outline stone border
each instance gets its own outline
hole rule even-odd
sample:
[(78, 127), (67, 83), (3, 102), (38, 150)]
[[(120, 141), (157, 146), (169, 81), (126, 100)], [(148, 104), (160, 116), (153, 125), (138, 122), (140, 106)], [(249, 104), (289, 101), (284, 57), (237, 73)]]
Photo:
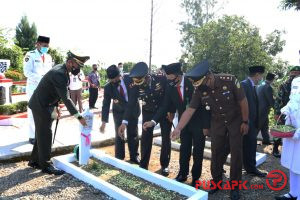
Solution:
[[(258, 166), (262, 164), (262, 163), (266, 161), (267, 155), (264, 153), (256, 152), (256, 166)], [(206, 141), (205, 144), (204, 155), (202, 155), (206, 158), (211, 158), (211, 152), (210, 147), (211, 149), (211, 143), (210, 141)], [(180, 147), (180, 143), (174, 142), (172, 140), (171, 144), (171, 148), (179, 151)], [(161, 137), (156, 137), (158, 138), (154, 138), (154, 144), (161, 146)], [(230, 154), (229, 154), (226, 161), (228, 163), (230, 163), (230, 158), (231, 158)], [(208, 148), (210, 149), (207, 149)]]
[[(91, 151), (91, 156), (115, 167), (121, 169), (125, 171), (148, 181), (156, 184), (168, 190), (172, 190), (177, 192), (188, 197), (189, 200), (197, 200), (195, 199), (204, 200), (208, 200), (208, 193), (204, 191), (196, 189), (190, 186), (176, 181), (165, 177), (141, 168), (135, 165), (132, 165), (124, 161), (115, 158), (106, 154), (102, 151), (93, 149)], [(102, 191), (112, 197), (118, 199), (140, 199), (120, 189), (115, 186), (104, 181), (90, 174), (70, 163), (75, 160), (74, 154), (69, 154), (67, 155), (59, 156), (53, 158), (53, 162), (56, 167), (63, 170), (81, 180), (92, 185), (96, 188)]]

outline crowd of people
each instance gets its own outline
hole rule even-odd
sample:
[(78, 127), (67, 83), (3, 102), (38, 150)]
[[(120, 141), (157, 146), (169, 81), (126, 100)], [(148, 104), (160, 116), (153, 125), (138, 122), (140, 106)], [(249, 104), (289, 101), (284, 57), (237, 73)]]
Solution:
[[(287, 120), (287, 116), (295, 116), (295, 110), (299, 113), (297, 109), (291, 109), (290, 94), (299, 95), (299, 90), (294, 82), (300, 74), (300, 66), (295, 66), (290, 70), (289, 79), (280, 86), (278, 95), (275, 99), (271, 85), (276, 77), (274, 73), (267, 73), (265, 80), (261, 85), (265, 72), (265, 67), (260, 65), (250, 66), (248, 77), (240, 82), (234, 75), (219, 73), (213, 73), (211, 64), (205, 60), (194, 66), (191, 70), (184, 74), (181, 63), (174, 63), (167, 65), (162, 65), (160, 74), (150, 73), (146, 63), (140, 62), (134, 65), (129, 74), (123, 73), (121, 64), (109, 66), (106, 70), (108, 81), (104, 88), (104, 96), (102, 104), (100, 132), (104, 133), (106, 125), (109, 121), (109, 114), (112, 103), (112, 114), (115, 127), (115, 157), (123, 160), (125, 156), (125, 129), (130, 158), (130, 162), (137, 164), (142, 168), (148, 169), (151, 153), (154, 128), (159, 122), (162, 140), (160, 159), (161, 168), (160, 173), (164, 176), (168, 176), (171, 153), (171, 141), (180, 138), (179, 172), (175, 179), (180, 182), (185, 182), (189, 174), (189, 165), (191, 157), (193, 158), (192, 175), (192, 186), (196, 185), (197, 180), (201, 177), (203, 156), (206, 137), (210, 137), (212, 154), (211, 161), (211, 173), (214, 183), (222, 182), (224, 173), (223, 167), (229, 153), (231, 154), (230, 171), (230, 181), (240, 181), (242, 177), (242, 168), (248, 174), (262, 178), (266, 176), (265, 172), (260, 171), (256, 166), (257, 135), (261, 132), (263, 139), (263, 144), (271, 144), (269, 133), (269, 110), (274, 107), (276, 120), (281, 124), (290, 123), (297, 129), (299, 125), (297, 117), (295, 121)], [(60, 175), (64, 172), (55, 168), (50, 161), (52, 134), (51, 126), (53, 121), (52, 113), (56, 112), (59, 118), (58, 102), (62, 100), (68, 110), (82, 125), (86, 125), (85, 119), (80, 114), (83, 110), (81, 98), (83, 77), (81, 70), (89, 56), (78, 56), (68, 51), (66, 62), (52, 67), (47, 50), (50, 38), (40, 36), (37, 42), (37, 49), (28, 53), (25, 58), (24, 71), (27, 78), (28, 96), (29, 100), (30, 142), (34, 144), (29, 166), (41, 169), (46, 173)], [(290, 169), (290, 192), (275, 199), (297, 199), (300, 195), (299, 191), (300, 183), (300, 162), (298, 158), (291, 156), (291, 152), (300, 151), (300, 132), (298, 128), (293, 138), (283, 140), (283, 152), (289, 149), (289, 153), (282, 153), (282, 165)], [(89, 108), (96, 109), (95, 104), (98, 98), (99, 85), (99, 75), (97, 71), (97, 65), (93, 65), (93, 71), (88, 75), (89, 89)], [(281, 156), (277, 147), (282, 143), (279, 139), (274, 139), (273, 155), (277, 158)], [(140, 143), (138, 136), (138, 117), (142, 114), (143, 129)], [(240, 199), (239, 186), (232, 188), (230, 195), (231, 199)], [(174, 126), (173, 121), (176, 111), (178, 115), (178, 125)], [(219, 187), (208, 191), (211, 195), (219, 191)], [(292, 105), (300, 104), (296, 97)], [(75, 107), (78, 101), (79, 110)]]

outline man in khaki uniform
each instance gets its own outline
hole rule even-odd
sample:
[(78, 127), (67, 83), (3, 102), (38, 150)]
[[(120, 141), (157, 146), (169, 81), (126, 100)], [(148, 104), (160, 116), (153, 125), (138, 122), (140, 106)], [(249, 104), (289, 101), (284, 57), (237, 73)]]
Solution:
[[(226, 137), (229, 137), (231, 158), (230, 177), (230, 181), (237, 181), (241, 180), (242, 170), (242, 135), (248, 132), (248, 104), (243, 91), (237, 79), (233, 75), (225, 74), (214, 74), (209, 71), (209, 64), (207, 61), (203, 61), (195, 66), (195, 67), (185, 75), (192, 80), (194, 86), (198, 87), (194, 93), (188, 109), (183, 113), (178, 125), (171, 135), (172, 139), (177, 138), (180, 134), (181, 131), (188, 122), (196, 110), (201, 104), (204, 105), (206, 110), (211, 110), (211, 126), (210, 131), (204, 129), (204, 134), (210, 134), (212, 145), (211, 172), (213, 180), (216, 184), (220, 181), (222, 181), (222, 177), (224, 158), (226, 155), (225, 151)], [(237, 186), (231, 192), (231, 199), (239, 199), (239, 191)], [(219, 190), (217, 186), (217, 188), (209, 191), (209, 194), (212, 194)]]

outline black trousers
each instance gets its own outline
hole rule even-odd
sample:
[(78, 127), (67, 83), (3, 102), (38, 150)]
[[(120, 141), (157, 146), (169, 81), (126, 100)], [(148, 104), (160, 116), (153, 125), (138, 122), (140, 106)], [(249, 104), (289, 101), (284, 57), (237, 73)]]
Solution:
[[(186, 127), (182, 132), (180, 135), (181, 146), (180, 147), (180, 156), (179, 160), (180, 168), (179, 174), (180, 174), (185, 177), (189, 174), (189, 165), (191, 154), (193, 155), (193, 159), (192, 174), (193, 179), (199, 179), (201, 175), (202, 171), (202, 167), (203, 155), (205, 144), (205, 137), (203, 134), (203, 130), (201, 129), (196, 130), (192, 130), (191, 127)], [(192, 154), (192, 150), (193, 148), (193, 152)]]
[(255, 126), (250, 123), (249, 125), (249, 129), (248, 134), (244, 135), (243, 138), (243, 161), (244, 169), (248, 172), (252, 172), (256, 170), (256, 158), (257, 140), (258, 130)]
[(89, 88), (89, 107), (91, 108), (95, 107), (95, 104), (97, 100), (98, 96), (98, 88)]
[[(173, 123), (169, 122), (166, 118), (164, 118), (158, 123), (160, 123), (162, 142), (160, 158), (160, 163), (162, 168), (168, 167), (170, 159), (171, 151), (171, 144), (170, 135), (172, 124)], [(141, 156), (140, 167), (146, 169), (148, 169), (149, 162), (151, 154), (153, 138), (153, 133), (154, 127), (150, 128), (148, 128), (147, 131), (142, 130), (141, 145)], [(151, 112), (143, 110), (142, 112), (143, 118), (143, 124), (147, 121), (151, 121), (155, 113), (156, 112)]]
[(263, 138), (263, 141), (266, 142), (270, 142), (269, 131), (269, 121), (268, 117), (264, 119), (261, 119), (262, 123), (260, 128), (261, 134)]
[[(128, 123), (127, 130), (127, 137), (129, 153), (130, 155), (130, 159), (134, 159), (139, 155), (138, 152), (139, 141), (138, 134), (138, 119), (130, 119)], [(118, 113), (114, 112), (113, 115), (114, 119), (115, 131), (115, 157), (122, 160), (125, 158), (125, 142), (118, 134), (118, 129), (119, 127), (122, 123), (123, 113)]]
[(31, 155), (31, 162), (34, 162), (39, 164), (39, 165), (42, 169), (47, 168), (50, 164), (51, 153), (52, 135), (52, 131), (51, 129), (53, 120), (51, 117), (51, 112), (53, 111), (53, 107), (48, 109), (42, 110), (36, 110), (32, 109), (33, 116), (35, 125), (35, 135), (36, 141), (35, 141)]

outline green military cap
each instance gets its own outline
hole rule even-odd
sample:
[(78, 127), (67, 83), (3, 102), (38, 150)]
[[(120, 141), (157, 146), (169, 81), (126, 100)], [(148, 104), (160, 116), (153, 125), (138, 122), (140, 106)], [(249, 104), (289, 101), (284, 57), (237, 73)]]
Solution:
[(293, 71), (300, 71), (300, 66), (293, 66), (290, 70), (290, 72)]
[(81, 67), (83, 67), (85, 62), (91, 58), (88, 56), (78, 56), (74, 54), (70, 51), (67, 53), (67, 59), (72, 59)]

